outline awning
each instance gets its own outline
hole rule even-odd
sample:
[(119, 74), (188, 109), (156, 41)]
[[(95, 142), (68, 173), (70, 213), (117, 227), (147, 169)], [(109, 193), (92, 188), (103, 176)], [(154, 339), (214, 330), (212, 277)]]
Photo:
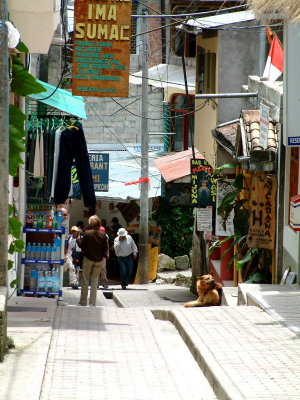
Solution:
[(227, 25), (245, 22), (255, 20), (255, 16), (252, 11), (246, 10), (248, 11), (244, 11), (225, 13), (206, 17), (191, 19), (184, 23), (178, 26), (177, 29), (182, 29), (186, 27), (191, 28), (194, 34), (200, 34), (203, 30), (207, 29), (211, 29), (221, 27)]
[[(174, 88), (185, 89), (185, 86), (183, 70), (181, 66), (168, 64), (159, 64), (148, 69), (149, 78), (148, 85), (161, 88)], [(188, 87), (189, 90), (195, 90), (195, 78), (196, 74), (195, 67), (186, 67), (186, 71)], [(141, 85), (142, 83), (142, 71), (130, 74), (130, 84)]]
[[(125, 146), (118, 144), (88, 144), (88, 150), (90, 150), (109, 154), (109, 192), (96, 192), (96, 198), (115, 200), (126, 202), (134, 199), (139, 200), (140, 198), (140, 184), (125, 185), (129, 183), (139, 181), (141, 174), (141, 148), (140, 144), (129, 144)], [(161, 195), (161, 176), (158, 170), (153, 163), (153, 158), (158, 157), (160, 152), (163, 150), (163, 145), (149, 145), (149, 176), (150, 182), (148, 196), (150, 198), (156, 197)]]
[[(190, 175), (191, 169), (190, 160), (193, 158), (192, 149), (190, 149), (185, 151), (174, 153), (155, 159), (154, 162), (155, 165), (160, 172), (166, 182), (169, 182), (181, 178), (185, 176)], [(204, 159), (204, 157), (195, 147), (195, 158), (200, 159)]]
[(48, 91), (36, 94), (32, 94), (27, 96), (35, 100), (41, 101), (43, 103), (58, 109), (67, 113), (78, 117), (83, 119), (87, 119), (85, 108), (84, 98), (80, 96), (73, 96), (71, 92), (62, 89), (58, 89), (55, 91), (56, 87), (44, 82), (37, 79), (37, 82), (44, 86), (44, 88)]

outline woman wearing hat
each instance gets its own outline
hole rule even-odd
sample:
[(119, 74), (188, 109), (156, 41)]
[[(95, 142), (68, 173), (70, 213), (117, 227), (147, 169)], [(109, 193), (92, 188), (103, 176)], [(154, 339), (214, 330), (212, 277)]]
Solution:
[(133, 266), (133, 260), (136, 259), (138, 250), (136, 245), (131, 236), (127, 232), (124, 228), (120, 228), (117, 233), (117, 236), (114, 241), (114, 247), (115, 251), (118, 261), (120, 271), (121, 283), (122, 289), (125, 290), (129, 283), (131, 277)]

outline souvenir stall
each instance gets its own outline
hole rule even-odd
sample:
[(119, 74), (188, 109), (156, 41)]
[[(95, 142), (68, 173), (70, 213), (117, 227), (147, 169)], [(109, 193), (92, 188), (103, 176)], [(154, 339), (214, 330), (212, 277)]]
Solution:
[(19, 295), (56, 296), (62, 298), (62, 292), (65, 236), (68, 225), (62, 210), (67, 199), (82, 195), (85, 206), (91, 208), (95, 207), (95, 196), (86, 143), (83, 128), (79, 119), (86, 118), (83, 101), (78, 97), (82, 104), (79, 108), (69, 106), (75, 98), (68, 92), (58, 88), (54, 97), (51, 85), (41, 82), (47, 90), (43, 98), (33, 99), (38, 95), (33, 95), (28, 107), (26, 167), (26, 214), (23, 231), (26, 251), (21, 263), (19, 289)]

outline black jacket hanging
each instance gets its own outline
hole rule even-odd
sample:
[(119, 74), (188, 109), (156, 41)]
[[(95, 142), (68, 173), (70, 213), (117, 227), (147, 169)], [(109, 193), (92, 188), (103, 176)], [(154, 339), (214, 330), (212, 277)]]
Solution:
[(69, 194), (71, 182), (71, 169), (74, 158), (77, 169), (78, 176), (85, 207), (95, 207), (96, 202), (91, 170), (85, 137), (80, 123), (75, 126), (69, 127), (61, 133), (59, 157), (58, 162), (57, 176), (54, 193), (54, 204), (61, 204), (65, 202)]

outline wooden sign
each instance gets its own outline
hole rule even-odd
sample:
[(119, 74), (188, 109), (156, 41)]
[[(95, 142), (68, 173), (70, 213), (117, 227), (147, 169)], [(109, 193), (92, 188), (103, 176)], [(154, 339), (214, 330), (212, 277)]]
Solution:
[(272, 250), (275, 246), (276, 215), (276, 202), (277, 180), (275, 175), (260, 174), (256, 174), (251, 176), (250, 199), (250, 214), (249, 227), (247, 241), (249, 248), (262, 248)]
[(107, 97), (128, 97), (129, 77), (130, 46), (131, 26), (131, 0), (75, 0), (74, 13), (73, 61), (72, 84), (72, 95)]

